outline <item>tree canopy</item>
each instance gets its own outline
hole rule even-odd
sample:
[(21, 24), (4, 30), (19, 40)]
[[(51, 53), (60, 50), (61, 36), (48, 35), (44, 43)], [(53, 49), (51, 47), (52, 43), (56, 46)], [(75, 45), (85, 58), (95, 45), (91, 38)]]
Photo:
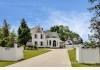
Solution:
[[(80, 38), (79, 34), (76, 33), (71, 31), (68, 26), (58, 25), (60, 26), (57, 25), (52, 27), (51, 26), (50, 30), (47, 31), (56, 32), (58, 33), (60, 38), (62, 41), (67, 41), (65, 40), (69, 39), (73, 40), (73, 38), (79, 39)], [(82, 37), (81, 40), (82, 42)]]
[(98, 0), (89, 0), (89, 1), (91, 5), (91, 7), (89, 9), (90, 12), (93, 13), (93, 17), (92, 17), (90, 22), (91, 22), (90, 28), (92, 33), (94, 34), (91, 35), (91, 39), (93, 42), (94, 40), (96, 44), (94, 44), (100, 46), (100, 1)]

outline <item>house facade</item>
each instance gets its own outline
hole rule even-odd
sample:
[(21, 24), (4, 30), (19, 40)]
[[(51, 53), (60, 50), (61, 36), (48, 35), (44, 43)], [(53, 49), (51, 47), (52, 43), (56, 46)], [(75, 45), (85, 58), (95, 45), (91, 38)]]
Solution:
[(59, 37), (58, 33), (56, 32), (47, 32), (43, 31), (43, 28), (39, 26), (37, 26), (31, 29), (32, 40), (32, 44), (37, 46), (38, 47), (46, 47), (53, 48), (57, 48), (61, 47), (60, 43), (62, 42)]

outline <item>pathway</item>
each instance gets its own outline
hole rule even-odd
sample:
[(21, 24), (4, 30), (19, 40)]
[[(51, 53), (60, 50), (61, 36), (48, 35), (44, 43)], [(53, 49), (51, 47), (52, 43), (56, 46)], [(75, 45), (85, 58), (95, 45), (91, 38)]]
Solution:
[(10, 67), (71, 67), (71, 63), (68, 55), (68, 50), (66, 49), (54, 49), (51, 51), (38, 56), (25, 60), (14, 64), (7, 66)]

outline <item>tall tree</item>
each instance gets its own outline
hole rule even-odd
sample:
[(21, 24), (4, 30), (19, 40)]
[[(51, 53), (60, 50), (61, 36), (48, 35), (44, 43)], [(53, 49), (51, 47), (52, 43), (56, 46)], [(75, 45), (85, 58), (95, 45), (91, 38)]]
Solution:
[(9, 25), (6, 20), (4, 20), (3, 25), (3, 33), (4, 37), (8, 37), (9, 35)]
[(15, 36), (14, 32), (10, 32), (9, 28), (10, 30), (9, 26), (11, 26), (6, 22), (8, 21), (4, 20), (3, 25), (0, 29), (0, 46), (5, 47), (14, 47), (14, 42)]
[(1, 46), (4, 47), (8, 47), (7, 42), (8, 44), (8, 39), (10, 31), (9, 33), (9, 25), (6, 20), (5, 18), (3, 24), (3, 25), (1, 29), (1, 35), (2, 39), (0, 41)]
[(26, 44), (31, 38), (30, 30), (29, 27), (28, 27), (26, 22), (25, 19), (22, 19), (21, 24), (18, 30), (18, 42), (20, 46), (23, 45), (27, 46), (26, 45)]
[(100, 0), (89, 0), (90, 4), (91, 2), (91, 8), (90, 6), (89, 11), (93, 13), (93, 17), (91, 19), (91, 23), (90, 27), (91, 31), (93, 34), (91, 37), (91, 40), (95, 41), (96, 45), (100, 46)]

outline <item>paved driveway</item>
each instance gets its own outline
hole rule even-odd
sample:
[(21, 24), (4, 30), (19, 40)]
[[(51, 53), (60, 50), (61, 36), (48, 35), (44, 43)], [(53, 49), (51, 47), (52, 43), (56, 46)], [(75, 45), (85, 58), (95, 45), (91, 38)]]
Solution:
[(67, 49), (52, 49), (52, 51), (46, 53), (32, 58), (19, 62), (8, 66), (9, 67), (70, 67), (71, 65), (69, 58)]

